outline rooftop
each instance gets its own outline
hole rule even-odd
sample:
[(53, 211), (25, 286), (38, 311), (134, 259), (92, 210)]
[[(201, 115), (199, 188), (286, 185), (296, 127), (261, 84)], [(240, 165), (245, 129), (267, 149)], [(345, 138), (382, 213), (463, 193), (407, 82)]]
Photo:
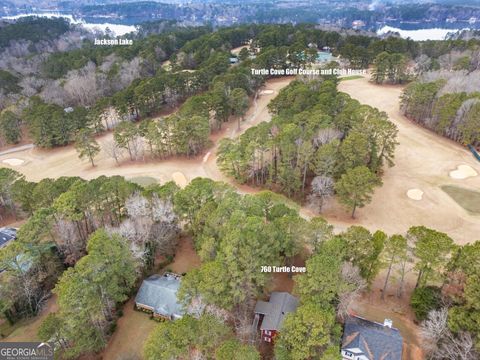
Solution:
[(255, 308), (255, 313), (264, 315), (260, 330), (277, 330), (281, 329), (286, 314), (296, 311), (299, 302), (297, 298), (286, 292), (272, 292), (269, 302), (258, 301)]
[(386, 325), (375, 322), (356, 316), (351, 316), (346, 319), (342, 345), (342, 350), (346, 350), (358, 356), (362, 355), (371, 360), (402, 360), (403, 339), (400, 333), (397, 329), (391, 327), (391, 322), (386, 321)]
[(177, 294), (180, 284), (180, 276), (172, 273), (167, 273), (163, 275), (153, 275), (144, 280), (137, 294), (135, 301), (138, 304), (147, 306), (153, 309), (155, 313), (167, 317), (179, 318), (183, 316), (185, 312), (182, 305), (177, 300)]
[(4, 227), (5, 228), (0, 228), (0, 248), (1, 248), (8, 244), (8, 243), (16, 238), (16, 229), (12, 228), (8, 228)]

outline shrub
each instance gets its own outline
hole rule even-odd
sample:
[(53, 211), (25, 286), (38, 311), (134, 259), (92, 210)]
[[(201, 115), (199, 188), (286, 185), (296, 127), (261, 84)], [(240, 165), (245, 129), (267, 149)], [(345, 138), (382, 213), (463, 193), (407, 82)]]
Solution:
[(426, 286), (424, 287), (419, 287), (415, 289), (412, 295), (410, 303), (413, 310), (418, 321), (422, 321), (425, 320), (429, 312), (439, 308), (441, 304), (441, 292), (440, 288), (433, 286)]

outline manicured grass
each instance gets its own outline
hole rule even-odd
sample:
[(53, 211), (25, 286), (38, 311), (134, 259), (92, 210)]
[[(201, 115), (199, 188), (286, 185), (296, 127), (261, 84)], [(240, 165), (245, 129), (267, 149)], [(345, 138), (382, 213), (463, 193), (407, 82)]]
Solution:
[(450, 185), (446, 185), (441, 187), (443, 191), (444, 191), (456, 202), (466, 210), (474, 214), (480, 214), (480, 191), (474, 191), (456, 186)]
[(351, 76), (342, 77), (341, 76), (340, 81), (345, 81), (359, 79), (364, 78), (364, 76), (360, 75), (353, 75)]
[(141, 186), (146, 186), (154, 184), (158, 183), (157, 182), (157, 180), (155, 178), (147, 176), (138, 176), (140, 177), (135, 177), (128, 179), (129, 181), (137, 184)]

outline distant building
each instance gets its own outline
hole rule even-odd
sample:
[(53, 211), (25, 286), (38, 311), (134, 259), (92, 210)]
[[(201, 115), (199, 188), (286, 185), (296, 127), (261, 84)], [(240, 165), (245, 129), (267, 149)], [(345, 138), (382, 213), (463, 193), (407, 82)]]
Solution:
[(346, 319), (341, 350), (342, 359), (347, 360), (401, 360), (403, 349), (403, 339), (399, 331), (392, 327), (392, 320), (385, 319), (384, 324), (373, 322), (357, 316), (351, 316)]
[(258, 301), (255, 307), (255, 311), (254, 328), (257, 329), (259, 322), (262, 339), (263, 341), (271, 343), (281, 328), (285, 317), (289, 313), (294, 312), (297, 308), (300, 300), (286, 292), (272, 292), (269, 302)]
[[(33, 263), (31, 256), (24, 253), (18, 253), (15, 258), (9, 265), (10, 268), (14, 268), (18, 271), (25, 273), (29, 271)], [(0, 249), (8, 245), (12, 241), (16, 239), (17, 235), (17, 229), (9, 227), (0, 228)], [(4, 272), (6, 268), (1, 268), (0, 273)]]
[(361, 20), (356, 20), (352, 22), (352, 28), (355, 29), (359, 29), (364, 27), (365, 26), (365, 22)]
[(2, 248), (16, 238), (17, 229), (13, 228), (5, 227), (1, 228), (0, 229), (0, 248)]
[(182, 318), (185, 313), (183, 306), (177, 301), (177, 293), (180, 286), (181, 276), (173, 273), (166, 273), (163, 275), (153, 275), (143, 281), (135, 299), (136, 307), (152, 313), (155, 318), (161, 318), (171, 320)]

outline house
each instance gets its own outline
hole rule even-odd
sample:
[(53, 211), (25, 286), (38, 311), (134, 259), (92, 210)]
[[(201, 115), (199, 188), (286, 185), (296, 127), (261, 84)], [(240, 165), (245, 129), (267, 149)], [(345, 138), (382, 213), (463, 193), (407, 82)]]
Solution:
[(361, 20), (354, 20), (352, 23), (352, 28), (355, 29), (359, 29), (365, 27), (365, 22)]
[(4, 228), (0, 228), (0, 248), (2, 248), (12, 241), (16, 239), (16, 237), (17, 229), (13, 228), (3, 227)]
[(177, 293), (180, 286), (181, 276), (173, 273), (166, 273), (163, 275), (153, 275), (144, 280), (139, 290), (135, 299), (135, 304), (137, 309), (141, 309), (147, 312), (152, 313), (155, 318), (161, 318), (169, 320), (180, 319), (185, 313), (183, 306), (177, 301)]
[(269, 302), (258, 301), (255, 307), (255, 311), (254, 328), (257, 329), (259, 322), (262, 339), (263, 341), (271, 343), (278, 332), (281, 328), (285, 317), (288, 313), (294, 312), (297, 308), (300, 300), (286, 292), (272, 292)]
[[(24, 273), (28, 272), (31, 267), (33, 263), (31, 256), (24, 253), (18, 253), (15, 258), (9, 265), (9, 267), (14, 268), (18, 271)], [(3, 227), (0, 230), (0, 249), (8, 245), (9, 243), (17, 238), (17, 228)], [(0, 268), (0, 273), (4, 272), (6, 268)]]
[(342, 359), (347, 360), (401, 360), (403, 349), (403, 339), (398, 329), (392, 328), (392, 321), (386, 318), (383, 324), (375, 322), (356, 316), (349, 316), (346, 321), (345, 324), (341, 350)]

